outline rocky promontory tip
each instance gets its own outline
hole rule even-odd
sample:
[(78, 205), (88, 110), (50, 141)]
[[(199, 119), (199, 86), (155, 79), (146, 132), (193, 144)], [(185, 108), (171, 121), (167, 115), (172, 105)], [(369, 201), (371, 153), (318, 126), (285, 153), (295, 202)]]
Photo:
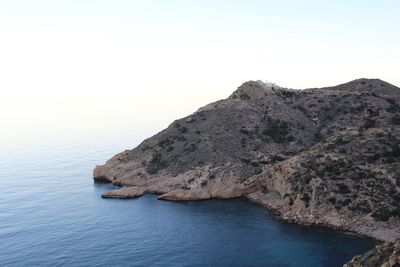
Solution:
[(166, 129), (144, 141), (136, 148), (119, 153), (104, 164), (96, 167), (93, 174), (95, 179), (111, 182), (125, 187), (103, 194), (103, 197), (127, 198), (140, 196), (146, 193), (157, 193), (160, 199), (177, 200), (198, 200), (202, 199), (246, 197), (250, 200), (262, 204), (286, 220), (304, 224), (321, 225), (353, 232), (387, 241), (395, 241), (400, 235), (400, 89), (379, 79), (359, 79), (338, 86), (300, 90), (289, 89), (258, 81), (245, 82), (227, 99), (209, 104), (187, 117), (175, 121)]
[(111, 191), (103, 193), (102, 196), (104, 198), (117, 198), (121, 199), (128, 198), (133, 198), (141, 196), (145, 193), (145, 189), (142, 187), (135, 186), (131, 186), (129, 187), (125, 187)]

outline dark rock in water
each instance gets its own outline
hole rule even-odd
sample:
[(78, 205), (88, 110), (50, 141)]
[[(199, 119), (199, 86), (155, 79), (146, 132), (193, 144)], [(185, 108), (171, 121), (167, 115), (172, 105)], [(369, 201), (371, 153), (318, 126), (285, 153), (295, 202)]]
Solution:
[[(245, 197), (274, 211), (284, 219), (302, 224), (323, 225), (354, 232), (386, 241), (393, 241), (400, 237), (400, 89), (386, 82), (376, 79), (359, 79), (342, 85), (317, 89), (296, 90), (277, 87), (258, 81), (245, 82), (229, 98), (212, 103), (185, 118), (175, 121), (166, 129), (141, 143), (138, 147), (118, 154), (94, 170), (94, 176), (129, 188), (104, 194), (108, 196), (126, 198), (139, 196), (146, 192), (160, 193), (159, 199), (180, 200), (197, 200), (201, 199)], [(135, 186), (134, 190), (128, 187)]]

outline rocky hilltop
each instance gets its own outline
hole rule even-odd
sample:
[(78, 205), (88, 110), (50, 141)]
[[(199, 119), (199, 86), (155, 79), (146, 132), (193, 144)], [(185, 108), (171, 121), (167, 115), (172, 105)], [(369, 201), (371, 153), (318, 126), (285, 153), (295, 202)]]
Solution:
[(93, 179), (109, 181), (123, 188), (104, 193), (103, 197), (125, 198), (141, 196), (145, 193), (157, 193), (160, 199), (177, 200), (197, 200), (204, 199), (245, 197), (272, 210), (283, 219), (304, 224), (328, 226), (392, 242), (400, 237), (400, 89), (386, 82), (376, 79), (359, 79), (338, 86), (315, 89), (295, 90), (255, 81), (246, 82), (226, 99), (209, 104), (187, 117), (175, 121), (166, 129), (144, 141), (134, 149), (125, 151), (114, 156), (103, 165), (96, 166)]

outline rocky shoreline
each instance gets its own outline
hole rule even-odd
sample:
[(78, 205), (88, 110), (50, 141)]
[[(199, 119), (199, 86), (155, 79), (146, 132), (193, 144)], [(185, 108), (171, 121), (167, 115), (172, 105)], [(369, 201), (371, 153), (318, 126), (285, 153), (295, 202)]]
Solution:
[[(366, 222), (361, 218), (353, 218), (349, 220), (345, 218), (339, 219), (335, 217), (316, 218), (312, 217), (299, 217), (292, 213), (287, 208), (285, 209), (281, 207), (279, 197), (273, 195), (261, 196), (257, 191), (244, 196), (234, 197), (239, 198), (241, 197), (249, 201), (262, 206), (274, 214), (276, 218), (284, 221), (301, 225), (321, 227), (347, 232), (361, 236), (374, 239), (385, 242), (393, 242), (399, 238), (400, 238), (400, 229), (396, 223), (386, 223), (378, 225), (371, 222)], [(156, 194), (160, 200), (177, 201), (193, 201), (213, 199), (232, 199), (230, 198), (213, 197), (205, 198), (197, 198), (185, 195), (181, 197), (165, 194), (167, 192), (146, 190), (142, 187), (136, 186), (130, 186), (103, 193), (101, 197), (106, 198), (125, 199), (141, 197), (145, 194)]]
[(339, 218), (332, 216), (323, 216), (322, 218), (308, 217), (299, 217), (286, 208), (282, 208), (277, 201), (272, 200), (268, 200), (264, 197), (260, 199), (256, 195), (257, 193), (251, 194), (246, 198), (250, 201), (261, 205), (271, 211), (281, 219), (287, 222), (303, 225), (321, 227), (347, 232), (361, 236), (375, 239), (379, 241), (393, 242), (400, 237), (400, 229), (396, 223), (390, 223), (378, 224), (366, 221), (364, 218), (354, 218), (350, 219), (346, 218)]
[(348, 263), (343, 266), (346, 267), (364, 267), (368, 266), (395, 267), (400, 266), (400, 239), (396, 242), (386, 242), (382, 244), (377, 245), (375, 248), (368, 252), (363, 255), (356, 256)]

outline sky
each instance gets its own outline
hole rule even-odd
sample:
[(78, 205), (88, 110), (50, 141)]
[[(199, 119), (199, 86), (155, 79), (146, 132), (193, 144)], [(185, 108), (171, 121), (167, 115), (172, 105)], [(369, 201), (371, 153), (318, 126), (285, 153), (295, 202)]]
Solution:
[(190, 100), (211, 101), (227, 97), (242, 83), (249, 80), (267, 80), (289, 88), (305, 88), (335, 85), (359, 78), (380, 78), (400, 87), (399, 65), (400, 61), (400, 1), (381, 0), (377, 1), (361, 0), (312, 1), (204, 0), (146, 0), (140, 1), (130, 0), (34, 0), (0, 0), (0, 102), (93, 101), (183, 101)]

